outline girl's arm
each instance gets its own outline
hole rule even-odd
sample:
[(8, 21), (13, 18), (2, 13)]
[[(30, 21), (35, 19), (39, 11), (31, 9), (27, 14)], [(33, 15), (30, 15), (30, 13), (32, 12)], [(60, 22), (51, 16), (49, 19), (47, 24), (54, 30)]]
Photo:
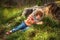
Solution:
[(36, 24), (43, 24), (43, 21), (39, 21), (41, 22), (37, 22)]

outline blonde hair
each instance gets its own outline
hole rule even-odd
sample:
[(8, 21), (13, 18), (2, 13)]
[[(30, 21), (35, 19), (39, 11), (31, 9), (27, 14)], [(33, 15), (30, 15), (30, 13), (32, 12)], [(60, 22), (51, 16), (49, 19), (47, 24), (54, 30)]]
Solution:
[(53, 16), (55, 18), (59, 20), (60, 20), (60, 7), (55, 3), (49, 3), (45, 5), (46, 7), (50, 6), (49, 10), (49, 14), (50, 12)]

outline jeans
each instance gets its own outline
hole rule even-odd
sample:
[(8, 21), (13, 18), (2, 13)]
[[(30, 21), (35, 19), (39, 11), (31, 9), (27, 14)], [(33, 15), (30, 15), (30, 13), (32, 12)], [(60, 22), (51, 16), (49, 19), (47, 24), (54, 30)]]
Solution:
[(15, 32), (19, 30), (25, 31), (26, 30), (29, 28), (25, 23), (26, 22), (23, 22), (17, 26), (10, 31)]

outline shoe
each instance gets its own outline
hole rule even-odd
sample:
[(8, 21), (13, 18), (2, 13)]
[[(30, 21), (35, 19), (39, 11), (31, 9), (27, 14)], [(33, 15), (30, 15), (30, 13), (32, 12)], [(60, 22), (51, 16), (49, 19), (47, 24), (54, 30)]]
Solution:
[(6, 32), (6, 35), (9, 35), (13, 32), (8, 31), (10, 32)]

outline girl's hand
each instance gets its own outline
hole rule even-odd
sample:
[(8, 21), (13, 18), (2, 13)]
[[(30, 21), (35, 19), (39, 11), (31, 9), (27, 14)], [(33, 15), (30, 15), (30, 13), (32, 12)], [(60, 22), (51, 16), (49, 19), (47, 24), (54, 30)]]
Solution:
[(43, 21), (39, 21), (41, 22), (37, 22), (36, 24), (43, 24)]

